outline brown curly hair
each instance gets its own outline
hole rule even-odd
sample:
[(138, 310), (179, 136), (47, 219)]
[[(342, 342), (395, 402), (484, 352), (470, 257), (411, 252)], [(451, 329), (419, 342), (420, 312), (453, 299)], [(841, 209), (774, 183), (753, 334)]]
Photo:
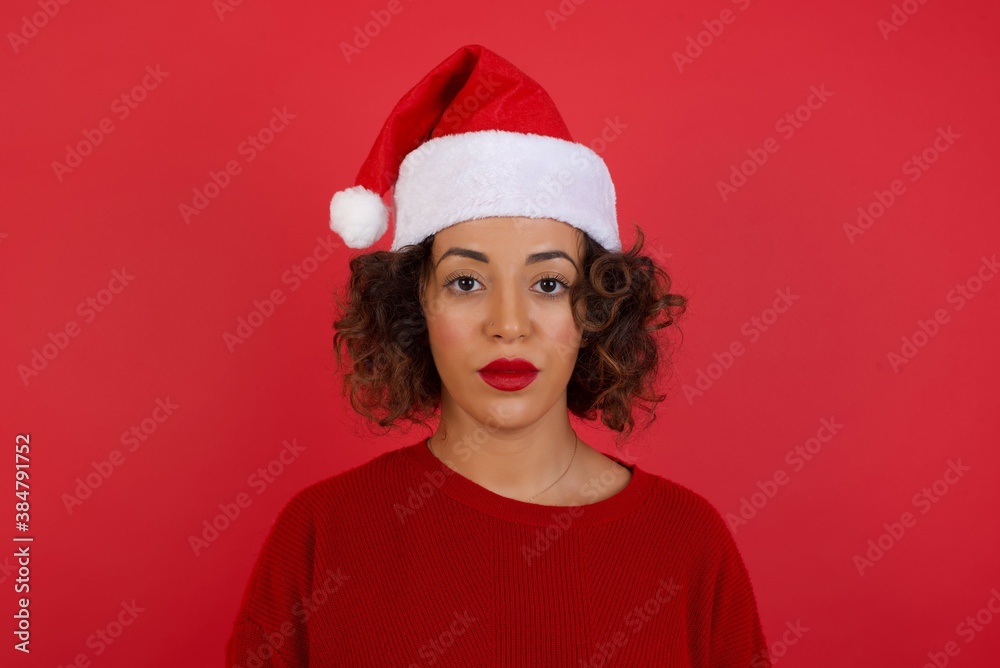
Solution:
[[(644, 408), (655, 419), (654, 408), (666, 395), (656, 394), (654, 384), (659, 371), (672, 371), (655, 335), (657, 331), (672, 325), (686, 311), (687, 297), (671, 293), (671, 277), (649, 257), (641, 254), (644, 238), (639, 227), (633, 249), (616, 253), (606, 250), (584, 232), (583, 275), (570, 289), (569, 299), (577, 326), (582, 328), (584, 338), (567, 390), (567, 410), (584, 420), (595, 420), (598, 409), (602, 423), (618, 433), (617, 442), (627, 438), (634, 426), (633, 407)], [(420, 297), (433, 271), (431, 251), (434, 235), (394, 252), (378, 251), (352, 257), (346, 299), (334, 294), (340, 317), (334, 320), (333, 348), (344, 379), (343, 389), (354, 410), (370, 421), (390, 429), (400, 420), (423, 424), (440, 408), (441, 382), (431, 354), (426, 323)]]

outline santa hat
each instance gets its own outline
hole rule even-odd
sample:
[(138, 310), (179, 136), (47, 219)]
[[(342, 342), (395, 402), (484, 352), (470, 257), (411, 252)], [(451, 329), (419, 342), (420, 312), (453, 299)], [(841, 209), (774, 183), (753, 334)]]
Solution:
[(381, 198), (392, 186), (395, 217), (392, 250), (396, 251), (456, 223), (479, 218), (503, 216), (556, 219), (582, 230), (607, 250), (621, 251), (615, 208), (615, 190), (605, 162), (587, 146), (574, 142), (552, 99), (541, 86), (503, 58), (480, 45), (465, 45), (438, 65), (399, 100), (383, 126), (356, 179), (356, 186), (335, 193), (330, 204), (330, 226), (350, 248), (365, 248), (374, 244), (388, 229), (389, 211)]

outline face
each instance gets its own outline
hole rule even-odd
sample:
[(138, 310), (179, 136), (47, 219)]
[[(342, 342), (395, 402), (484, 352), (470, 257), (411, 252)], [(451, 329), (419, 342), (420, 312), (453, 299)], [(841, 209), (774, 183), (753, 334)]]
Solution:
[[(442, 417), (448, 421), (460, 414), (496, 428), (515, 429), (531, 425), (548, 414), (566, 413), (566, 390), (581, 346), (582, 332), (573, 319), (568, 288), (582, 279), (583, 232), (557, 220), (500, 217), (468, 221), (447, 227), (436, 234), (432, 249), (432, 269), (422, 300), (433, 358), (442, 381)], [(512, 376), (478, 372), (498, 358), (527, 360), (539, 370), (532, 381), (520, 389), (499, 389), (487, 381), (501, 384)]]

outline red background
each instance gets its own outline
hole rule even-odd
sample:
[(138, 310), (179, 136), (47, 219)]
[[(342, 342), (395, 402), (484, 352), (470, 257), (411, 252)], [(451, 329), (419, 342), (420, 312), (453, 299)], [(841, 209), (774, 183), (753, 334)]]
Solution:
[[(997, 283), (982, 263), (1000, 250), (996, 221), (998, 13), (994, 2), (906, 2), (913, 15), (885, 37), (877, 22), (892, 19), (892, 1), (822, 3), (698, 0), (675, 3), (565, 2), (557, 23), (558, 2), (407, 2), (349, 62), (340, 47), (389, 3), (279, 3), (248, 0), (219, 15), (211, 2), (66, 4), (36, 32), (23, 28), (40, 4), (17, 0), (2, 7), (3, 215), (0, 239), (4, 324), (3, 436), (11, 463), (16, 433), (31, 434), (31, 657), (12, 651), (14, 496), (4, 495), (0, 596), (4, 665), (68, 665), (81, 653), (97, 666), (218, 665), (251, 565), (277, 511), (301, 488), (421, 438), (423, 431), (372, 437), (341, 395), (331, 356), (332, 293), (343, 286), (351, 254), (327, 227), (329, 196), (350, 184), (392, 105), (427, 71), (464, 43), (483, 43), (537, 79), (553, 96), (576, 139), (600, 150), (616, 182), (623, 241), (630, 246), (637, 223), (690, 304), (669, 401), (629, 448), (636, 464), (699, 491), (728, 517), (781, 470), (787, 475), (735, 534), (756, 588), (765, 632), (779, 666), (920, 666), (955, 642), (954, 666), (987, 666), (1000, 654), (1000, 618), (969, 637), (956, 627), (986, 607), (998, 586)], [(196, 557), (188, 538), (243, 491), (253, 502)], [(716, 185), (771, 136), (779, 148), (724, 201)], [(242, 170), (187, 224), (179, 209), (232, 159)], [(917, 519), (861, 576), (853, 560), (908, 510)], [(52, 168), (105, 117), (115, 128), (61, 181)], [(230, 352), (223, 337), (276, 289), (286, 300)], [(853, 244), (844, 229), (898, 178), (906, 188)], [(125, 460), (70, 513), (63, 499), (117, 449)], [(275, 106), (295, 116), (251, 162), (238, 146), (268, 124)], [(87, 637), (108, 626), (132, 599), (144, 610), (99, 656)], [(263, 489), (247, 480), (293, 439), (306, 449)], [(813, 85), (833, 94), (788, 138), (774, 124), (807, 102)], [(147, 65), (169, 73), (122, 119), (111, 102), (142, 83)], [(903, 165), (932, 145), (940, 127), (959, 135), (914, 182)], [(785, 455), (817, 434), (825, 417), (843, 426), (798, 470)], [(913, 500), (958, 460), (970, 469), (934, 503)], [(903, 365), (890, 360), (939, 309), (945, 319)], [(71, 321), (80, 330), (24, 380), (21, 371)], [(282, 278), (322, 245), (334, 248), (295, 289)], [(799, 298), (752, 338), (750, 329), (786, 288)], [(680, 69), (673, 56), (709, 27), (723, 28)], [(611, 434), (580, 424), (581, 435), (611, 453)], [(147, 435), (132, 452), (119, 438), (146, 419)], [(135, 276), (118, 294), (105, 291), (116, 269)], [(101, 295), (114, 297), (90, 318), (77, 306)], [(714, 378), (689, 400), (684, 392), (702, 372)], [(711, 365), (737, 342), (744, 347), (727, 367)], [(178, 408), (157, 423), (156, 401), (169, 398)], [(967, 283), (972, 297), (959, 308), (948, 293)], [(611, 119), (621, 130), (595, 144)], [(796, 622), (809, 631), (782, 636)]]

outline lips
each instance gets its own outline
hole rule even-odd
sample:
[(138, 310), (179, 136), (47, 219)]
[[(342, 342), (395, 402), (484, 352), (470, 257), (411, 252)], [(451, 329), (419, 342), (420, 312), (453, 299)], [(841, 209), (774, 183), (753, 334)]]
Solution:
[(529, 385), (537, 376), (539, 372), (533, 364), (526, 360), (519, 358), (510, 360), (501, 358), (493, 361), (478, 371), (481, 378), (488, 384), (496, 389), (504, 391), (517, 391)]
[(520, 358), (508, 359), (500, 358), (494, 360), (479, 370), (480, 372), (503, 373), (538, 373), (537, 369), (532, 363), (527, 360)]

